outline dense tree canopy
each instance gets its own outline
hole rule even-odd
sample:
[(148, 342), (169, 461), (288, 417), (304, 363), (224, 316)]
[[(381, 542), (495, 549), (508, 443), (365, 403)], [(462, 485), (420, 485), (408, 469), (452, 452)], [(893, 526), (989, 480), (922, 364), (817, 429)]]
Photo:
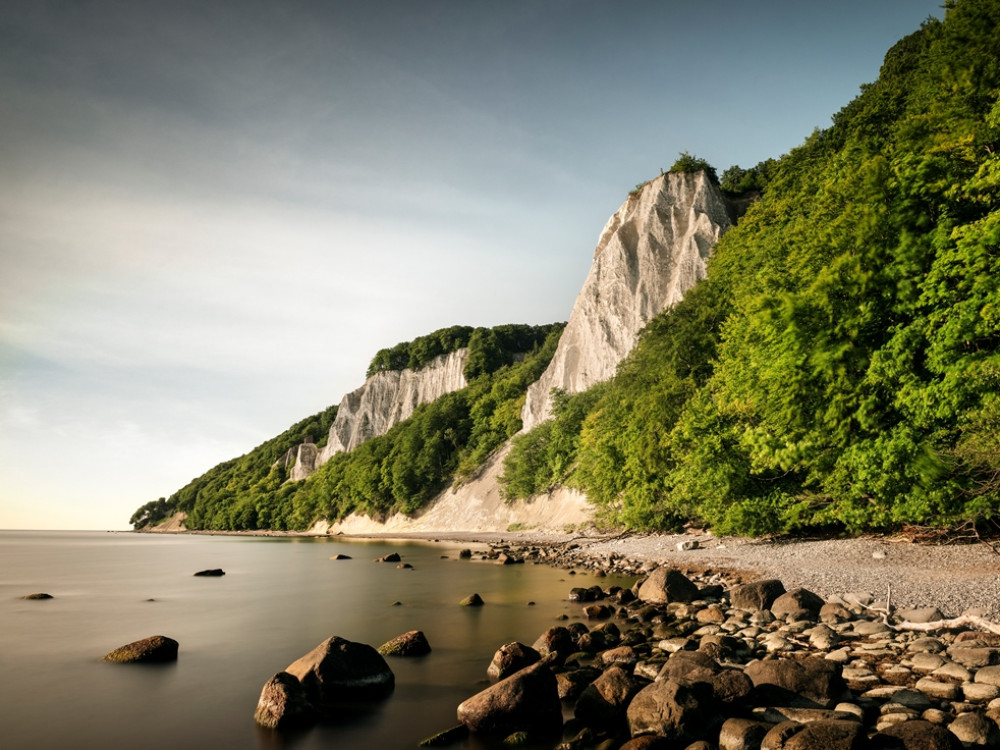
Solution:
[(481, 464), (493, 451), (521, 429), (520, 413), (527, 387), (541, 375), (552, 356), (564, 323), (541, 326), (504, 325), (491, 329), (457, 327), (436, 332), (393, 349), (406, 350), (406, 356), (435, 358), (459, 342), (470, 349), (465, 372), (470, 386), (417, 409), (413, 416), (382, 436), (371, 439), (349, 453), (338, 454), (305, 481), (289, 482), (289, 450), (306, 441), (323, 447), (337, 411), (335, 406), (307, 419), (241, 457), (218, 465), (171, 496), (148, 503), (137, 510), (130, 522), (137, 528), (156, 523), (177, 511), (187, 512), (186, 527), (194, 529), (304, 529), (320, 518), (339, 518), (353, 511), (379, 515), (397, 511), (412, 512), (424, 504), (449, 482), (464, 477)]
[[(856, 531), (907, 524), (946, 524), (995, 518), (1000, 512), (1000, 355), (1000, 250), (1000, 1), (964, 0), (948, 4), (944, 22), (931, 19), (888, 51), (878, 80), (835, 116), (832, 128), (813, 133), (800, 148), (757, 169), (764, 193), (736, 227), (719, 241), (709, 265), (709, 280), (649, 326), (614, 380), (596, 394), (573, 397), (590, 401), (583, 419), (575, 409), (558, 410), (548, 432), (577, 431), (559, 442), (563, 454), (545, 456), (551, 471), (526, 484), (524, 462), (540, 460), (531, 435), (519, 439), (505, 470), (508, 494), (523, 496), (561, 480), (579, 487), (617, 519), (635, 527), (660, 528), (692, 519), (725, 532), (763, 533), (822, 528)], [(738, 186), (746, 175), (728, 169), (723, 178)]]

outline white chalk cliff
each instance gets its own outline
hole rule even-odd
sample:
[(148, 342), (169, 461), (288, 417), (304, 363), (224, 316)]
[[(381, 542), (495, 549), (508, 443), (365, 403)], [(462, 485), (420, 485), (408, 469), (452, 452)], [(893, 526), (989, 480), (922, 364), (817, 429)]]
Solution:
[(552, 361), (540, 379), (529, 388), (522, 414), (523, 430), (529, 430), (551, 416), (551, 391), (556, 388), (575, 394), (612, 377), (619, 363), (636, 345), (639, 332), (653, 317), (679, 302), (690, 288), (705, 276), (706, 262), (716, 241), (732, 225), (731, 208), (723, 194), (704, 172), (690, 173), (667, 173), (647, 183), (629, 197), (605, 225), (595, 250), (593, 265), (577, 299)]
[(463, 348), (436, 358), (418, 370), (385, 371), (374, 374), (359, 388), (343, 397), (328, 436), (326, 445), (320, 449), (310, 443), (304, 443), (290, 450), (285, 457), (286, 465), (291, 464), (289, 479), (296, 481), (306, 478), (335, 454), (352, 450), (367, 440), (386, 433), (396, 424), (410, 417), (419, 405), (433, 401), (448, 393), (464, 388), (467, 384), (463, 371), (468, 357), (468, 348)]

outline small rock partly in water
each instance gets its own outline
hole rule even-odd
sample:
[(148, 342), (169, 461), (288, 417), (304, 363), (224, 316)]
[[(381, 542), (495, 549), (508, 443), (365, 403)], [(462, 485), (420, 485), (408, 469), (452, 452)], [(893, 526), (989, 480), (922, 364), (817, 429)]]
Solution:
[(392, 562), (397, 563), (401, 561), (401, 557), (398, 553), (392, 552), (394, 553), (389, 553), (378, 558), (376, 558), (376, 562)]
[(424, 633), (418, 630), (413, 630), (398, 636), (378, 647), (377, 651), (382, 655), (403, 656), (422, 656), (431, 652), (431, 648)]
[(115, 663), (161, 663), (177, 661), (178, 641), (161, 635), (155, 635), (125, 645), (110, 652), (103, 657), (103, 661)]
[(35, 593), (22, 596), (21, 599), (28, 600), (44, 600), (53, 599), (54, 597), (47, 593), (43, 593)]
[(441, 747), (453, 745), (467, 738), (469, 734), (469, 730), (463, 723), (450, 729), (442, 731), (423, 740), (418, 743), (418, 747)]
[(478, 593), (473, 593), (460, 601), (460, 605), (470, 607), (482, 606), (485, 603)]
[(218, 569), (207, 569), (199, 571), (192, 575), (199, 577), (220, 577), (225, 575), (225, 570), (216, 568)]
[(348, 555), (339, 553), (330, 557), (331, 560), (348, 560), (353, 559)]
[(263, 687), (254, 715), (255, 722), (262, 727), (280, 730), (306, 726), (319, 719), (319, 712), (309, 699), (305, 689), (296, 677), (286, 672), (278, 672)]

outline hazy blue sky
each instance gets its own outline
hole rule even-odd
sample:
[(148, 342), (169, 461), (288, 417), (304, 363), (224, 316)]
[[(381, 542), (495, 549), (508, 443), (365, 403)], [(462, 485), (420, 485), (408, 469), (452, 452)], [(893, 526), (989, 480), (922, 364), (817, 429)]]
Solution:
[(447, 0), (222, 0), (5, 0), (0, 5), (0, 528), (124, 528), (136, 506), (170, 493), (218, 462), (241, 454), (359, 386), (374, 351), (447, 325), (565, 321), (586, 274), (600, 229), (631, 188), (665, 170), (685, 150), (723, 169), (779, 156), (799, 144), (876, 77), (885, 50), (931, 15), (942, 16), (938, 0), (745, 1)]

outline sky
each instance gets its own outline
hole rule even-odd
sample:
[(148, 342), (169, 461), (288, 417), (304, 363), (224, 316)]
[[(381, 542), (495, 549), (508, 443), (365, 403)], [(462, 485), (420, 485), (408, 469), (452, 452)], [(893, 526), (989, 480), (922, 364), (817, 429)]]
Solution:
[(137, 506), (171, 493), (216, 464), (245, 452), (359, 387), (375, 351), (449, 325), (541, 324), (567, 319), (587, 273), (600, 230), (632, 188), (668, 169), (682, 151), (704, 158), (719, 170), (779, 156), (797, 146), (875, 79), (887, 48), (931, 16), (942, 17), (941, 0), (739, 1), (481, 0), (5, 0), (0, 5), (0, 529), (124, 529)]

